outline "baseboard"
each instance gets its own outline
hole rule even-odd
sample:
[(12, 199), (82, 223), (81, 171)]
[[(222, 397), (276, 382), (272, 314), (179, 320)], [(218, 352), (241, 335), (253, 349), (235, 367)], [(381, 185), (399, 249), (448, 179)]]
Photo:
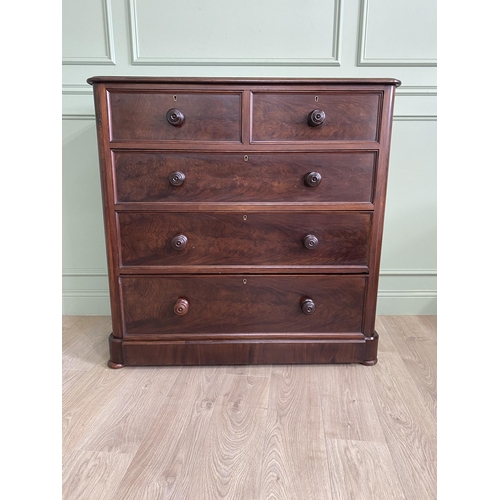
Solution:
[(437, 292), (433, 290), (422, 291), (404, 290), (398, 290), (394, 291), (388, 290), (380, 290), (378, 294), (377, 307), (377, 315), (437, 315)]
[(62, 309), (63, 315), (111, 315), (109, 294), (107, 291), (99, 290), (64, 290), (62, 298)]

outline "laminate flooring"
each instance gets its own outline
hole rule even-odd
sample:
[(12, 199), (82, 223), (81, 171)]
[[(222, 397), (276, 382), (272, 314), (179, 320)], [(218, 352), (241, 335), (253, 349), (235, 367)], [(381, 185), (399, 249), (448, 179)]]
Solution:
[(111, 329), (111, 318), (104, 316), (64, 316), (62, 346), (63, 467), (62, 500), (192, 500), (219, 499), (242, 500), (383, 500), (388, 499), (427, 500), (436, 498), (436, 316), (379, 316), (375, 327), (380, 335), (378, 364), (371, 367), (359, 365), (288, 365), (185, 367), (130, 367), (114, 370), (107, 367), (108, 353), (107, 337)]

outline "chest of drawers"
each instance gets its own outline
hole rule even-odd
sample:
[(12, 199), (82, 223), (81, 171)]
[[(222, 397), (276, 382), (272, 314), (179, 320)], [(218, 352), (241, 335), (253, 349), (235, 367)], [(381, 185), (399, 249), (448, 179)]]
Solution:
[(394, 92), (400, 81), (391, 79), (265, 79), (236, 79), (97, 77), (88, 79), (94, 90), (107, 250), (112, 321), (109, 366), (295, 363), (377, 363), (378, 334), (374, 330)]

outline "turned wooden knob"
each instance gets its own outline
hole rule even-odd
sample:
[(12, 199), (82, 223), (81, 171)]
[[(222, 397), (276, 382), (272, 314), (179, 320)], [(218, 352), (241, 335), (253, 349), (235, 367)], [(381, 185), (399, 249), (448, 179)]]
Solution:
[(312, 299), (308, 298), (305, 299), (301, 301), (301, 308), (303, 312), (303, 313), (309, 315), (314, 313), (315, 309), (315, 305)]
[(311, 250), (316, 249), (319, 243), (318, 238), (313, 235), (309, 235), (305, 236), (302, 241), (305, 248)]
[(189, 303), (187, 299), (182, 298), (178, 298), (174, 306), (174, 312), (175, 314), (180, 316), (184, 315), (188, 312), (189, 308)]
[(173, 109), (168, 110), (166, 117), (168, 122), (172, 125), (178, 127), (182, 125), (184, 121), (185, 117), (181, 111), (175, 108), (171, 108)]
[(178, 235), (173, 238), (172, 237), (171, 243), (172, 247), (176, 250), (182, 250), (186, 247), (188, 239), (186, 236), (181, 234), (182, 235)]
[(325, 120), (326, 116), (324, 111), (318, 109), (314, 109), (316, 110), (311, 111), (308, 116), (308, 124), (311, 126), (315, 127), (321, 125)]
[(316, 172), (311, 172), (305, 175), (304, 181), (307, 186), (314, 187), (318, 186), (320, 183), (322, 178), (320, 174)]
[(178, 171), (174, 171), (169, 174), (168, 178), (171, 185), (176, 186), (180, 186), (184, 183), (185, 179), (186, 178), (184, 173)]

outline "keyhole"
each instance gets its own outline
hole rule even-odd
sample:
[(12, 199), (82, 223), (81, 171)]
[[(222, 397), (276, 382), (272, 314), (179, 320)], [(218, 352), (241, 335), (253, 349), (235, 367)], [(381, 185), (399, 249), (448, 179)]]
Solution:
[(318, 102), (319, 99), (318, 96), (315, 96), (315, 102)]

